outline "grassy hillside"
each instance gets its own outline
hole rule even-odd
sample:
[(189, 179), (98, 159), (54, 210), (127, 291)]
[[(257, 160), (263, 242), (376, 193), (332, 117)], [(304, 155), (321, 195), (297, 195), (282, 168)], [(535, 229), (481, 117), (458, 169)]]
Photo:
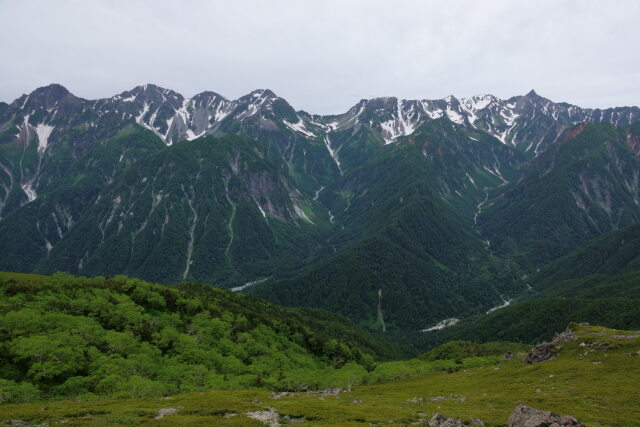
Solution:
[[(0, 421), (17, 420), (34, 423), (63, 421), (73, 425), (141, 424), (150, 425), (212, 425), (259, 426), (264, 424), (250, 418), (247, 413), (255, 411), (270, 411), (278, 414), (280, 423), (287, 423), (287, 417), (304, 421), (305, 425), (359, 426), (372, 424), (405, 425), (428, 419), (436, 412), (464, 419), (479, 418), (490, 426), (504, 426), (511, 411), (520, 403), (562, 414), (570, 414), (589, 426), (635, 426), (640, 424), (640, 398), (637, 387), (640, 377), (640, 356), (629, 356), (640, 349), (640, 334), (633, 332), (578, 326), (575, 330), (579, 340), (561, 343), (561, 349), (554, 359), (533, 365), (525, 365), (519, 357), (484, 367), (432, 372), (412, 378), (375, 385), (362, 385), (337, 395), (298, 393), (286, 396), (277, 396), (267, 391), (223, 391), (185, 394), (170, 398), (114, 399), (36, 403), (0, 406)], [(175, 413), (154, 420), (160, 409), (176, 409)]]

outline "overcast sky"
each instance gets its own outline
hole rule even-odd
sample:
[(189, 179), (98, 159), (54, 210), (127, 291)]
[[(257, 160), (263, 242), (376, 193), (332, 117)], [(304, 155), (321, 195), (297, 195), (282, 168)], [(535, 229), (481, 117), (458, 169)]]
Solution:
[(0, 0), (0, 100), (8, 102), (38, 87), (57, 81), (78, 96), (90, 99), (110, 96), (147, 82), (173, 89), (188, 97), (206, 89), (234, 99), (256, 88), (270, 88), (297, 108), (314, 113), (337, 113), (345, 111), (360, 99), (381, 96), (436, 99), (452, 94), (459, 97), (488, 93), (504, 98), (534, 90), (555, 101), (564, 101), (587, 107), (640, 105), (640, 1), (483, 0), (455, 1), (359, 1), (343, 0), (113, 1), (32, 1)]

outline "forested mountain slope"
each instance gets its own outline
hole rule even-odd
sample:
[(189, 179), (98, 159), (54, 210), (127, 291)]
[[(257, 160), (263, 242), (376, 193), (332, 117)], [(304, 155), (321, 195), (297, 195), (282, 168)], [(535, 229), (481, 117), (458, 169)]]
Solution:
[(325, 210), (297, 189), (282, 164), (274, 164), (265, 159), (264, 146), (251, 139), (231, 136), (218, 139), (208, 137), (171, 146), (131, 167), (101, 193), (75, 226), (42, 262), (39, 270), (50, 272), (60, 269), (74, 273), (79, 272), (90, 274), (129, 274), (139, 277), (175, 282), (189, 280), (221, 284), (236, 283), (256, 277), (270, 275), (284, 259), (295, 260), (313, 252), (316, 235), (323, 235)]
[(640, 160), (632, 142), (638, 139), (637, 126), (629, 128), (617, 128), (609, 124), (578, 124), (563, 135), (559, 141), (531, 162), (523, 176), (499, 191), (491, 192), (490, 197), (478, 219), (482, 231), (492, 243), (492, 247), (501, 254), (514, 254), (519, 263), (531, 269), (552, 261), (598, 236), (629, 225), (640, 220)]
[[(472, 200), (482, 200), (485, 191), (478, 186), (501, 185), (500, 169), (508, 176), (515, 173), (519, 157), (492, 138), (476, 134), (478, 142), (447, 119), (440, 119), (425, 125), (410, 137), (406, 137), (361, 167), (347, 174), (335, 185), (324, 191), (321, 197), (344, 226), (343, 235), (355, 237), (334, 254), (290, 278), (256, 286), (252, 292), (271, 300), (288, 305), (320, 306), (371, 325), (422, 328), (442, 318), (480, 313), (489, 308), (504, 295), (517, 292), (523, 285), (515, 280), (516, 272), (510, 271), (489, 253), (483, 240), (472, 227), (473, 203), (464, 204), (463, 192)], [(467, 147), (477, 144), (480, 155)], [(342, 236), (336, 233), (335, 242)]]
[(83, 99), (54, 83), (0, 107), (0, 269), (13, 271), (47, 273), (58, 271), (92, 275), (126, 274), (144, 279), (173, 283), (190, 281), (249, 290), (284, 304), (328, 308), (370, 327), (420, 329), (444, 319), (480, 314), (521, 294), (527, 286), (524, 277), (592, 239), (640, 220), (638, 166), (640, 109), (634, 107), (593, 110), (551, 101), (533, 92), (504, 100), (488, 95), (464, 99), (404, 100), (391, 97), (362, 100), (343, 114), (322, 116), (296, 110), (284, 99), (263, 88), (232, 101), (210, 91), (187, 98), (171, 90), (148, 84), (99, 101)]
[(560, 296), (569, 297), (574, 296), (587, 298), (626, 297), (640, 297), (640, 224), (637, 223), (624, 229), (607, 234), (585, 245), (553, 263), (539, 273), (533, 276), (531, 281), (537, 294), (547, 296)]

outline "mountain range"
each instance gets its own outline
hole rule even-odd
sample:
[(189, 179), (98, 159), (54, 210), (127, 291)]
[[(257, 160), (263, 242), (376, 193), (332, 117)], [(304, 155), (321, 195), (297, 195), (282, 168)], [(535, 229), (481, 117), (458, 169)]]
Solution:
[(423, 329), (443, 319), (476, 316), (527, 292), (537, 271), (600, 237), (640, 221), (640, 108), (587, 109), (548, 100), (534, 92), (504, 100), (488, 95), (460, 99), (404, 100), (391, 97), (362, 100), (343, 114), (322, 116), (299, 111), (269, 90), (257, 90), (232, 101), (210, 91), (186, 98), (176, 92), (148, 84), (106, 99), (86, 100), (75, 96), (56, 83), (0, 106), (0, 270), (51, 273), (59, 270), (81, 275), (126, 275), (167, 283), (193, 281), (246, 291), (282, 304), (330, 309), (362, 324), (379, 329)]

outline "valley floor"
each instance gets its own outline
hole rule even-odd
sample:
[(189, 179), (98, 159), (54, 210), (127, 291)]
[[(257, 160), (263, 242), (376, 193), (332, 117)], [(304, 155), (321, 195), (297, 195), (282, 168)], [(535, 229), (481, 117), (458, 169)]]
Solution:
[[(434, 372), (410, 379), (397, 380), (383, 384), (359, 386), (336, 394), (296, 393), (281, 396), (265, 391), (218, 391), (187, 394), (163, 398), (129, 399), (105, 399), (93, 401), (56, 401), (0, 405), (0, 425), (8, 425), (15, 419), (32, 424), (101, 425), (134, 424), (157, 425), (266, 425), (272, 419), (271, 425), (302, 423), (306, 425), (408, 425), (414, 423), (425, 423), (437, 412), (467, 421), (471, 418), (481, 419), (488, 425), (506, 425), (508, 416), (518, 404), (525, 404), (562, 415), (572, 415), (588, 426), (640, 426), (640, 332), (619, 331), (592, 326), (576, 326), (578, 341), (562, 342), (560, 351), (554, 359), (526, 366), (520, 354), (512, 360), (492, 365), (453, 372)], [(250, 413), (263, 420), (252, 419)]]

